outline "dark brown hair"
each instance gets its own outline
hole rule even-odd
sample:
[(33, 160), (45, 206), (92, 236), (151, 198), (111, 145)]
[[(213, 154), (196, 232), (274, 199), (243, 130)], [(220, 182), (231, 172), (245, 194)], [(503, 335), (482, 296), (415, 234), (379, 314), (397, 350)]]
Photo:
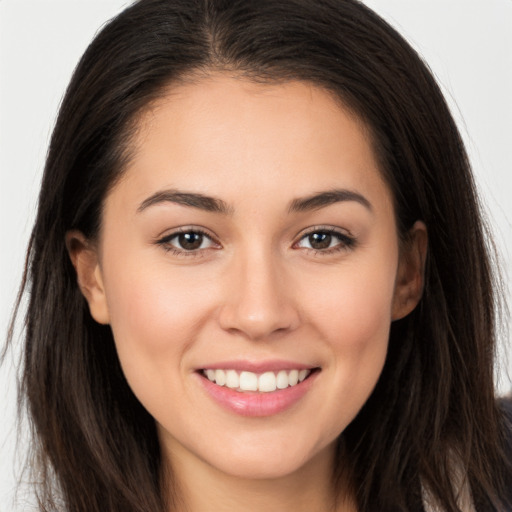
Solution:
[(74, 228), (94, 239), (101, 223), (102, 203), (109, 188), (114, 185), (130, 155), (130, 141), (140, 113), (172, 83), (195, 73), (222, 71), (262, 82), (302, 80), (333, 91), (369, 128), (382, 171), (393, 193), (399, 230), (403, 238), (416, 219), (424, 220), (430, 233), (424, 296), (413, 314), (392, 324), (387, 360), (379, 382), (367, 403), (339, 439), (339, 455), (351, 469), (358, 505), (361, 512), (421, 510), (421, 484), (447, 512), (458, 510), (452, 484), (454, 464), (466, 475), (478, 511), (512, 508), (512, 458), (505, 440), (506, 420), (495, 402), (493, 380), (495, 344), (495, 285), (475, 188), (463, 144), (440, 91), (427, 67), (398, 33), (357, 0), (139, 0), (104, 27), (91, 44), (76, 69), (61, 107), (48, 152), (36, 222), (31, 236), (24, 288), (29, 293), (22, 388), (33, 424), (36, 475), (40, 481), (40, 509), (80, 512), (158, 512), (167, 508), (160, 485), (161, 457), (154, 421), (132, 394), (121, 371), (109, 327), (94, 323), (80, 290), (65, 245), (65, 233)]

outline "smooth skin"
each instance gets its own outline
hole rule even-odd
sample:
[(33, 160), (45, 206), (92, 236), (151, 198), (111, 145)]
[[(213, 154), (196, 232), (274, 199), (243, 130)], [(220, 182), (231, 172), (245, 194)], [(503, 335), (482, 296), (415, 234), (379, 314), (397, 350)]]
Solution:
[[(93, 318), (111, 326), (122, 368), (134, 393), (156, 421), (163, 451), (177, 481), (183, 510), (192, 512), (354, 510), (349, 493), (337, 505), (331, 482), (335, 442), (369, 397), (384, 366), (391, 322), (410, 313), (421, 298), (427, 243), (426, 225), (419, 221), (411, 228), (408, 243), (399, 243), (391, 193), (379, 170), (367, 130), (362, 123), (327, 92), (308, 83), (260, 84), (221, 74), (173, 86), (141, 116), (132, 160), (105, 200), (100, 237), (94, 242), (75, 231), (68, 233), (67, 245)], [(306, 394), (290, 408), (269, 417), (245, 417), (223, 408), (204, 389), (199, 371), (221, 361), (271, 361), (281, 359), (320, 368)]]

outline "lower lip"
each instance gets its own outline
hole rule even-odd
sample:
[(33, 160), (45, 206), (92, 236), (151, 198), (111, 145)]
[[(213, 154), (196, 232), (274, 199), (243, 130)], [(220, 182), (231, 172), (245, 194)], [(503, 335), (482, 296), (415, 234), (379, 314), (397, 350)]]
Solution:
[(308, 378), (296, 385), (284, 389), (266, 393), (262, 392), (240, 392), (224, 386), (220, 386), (210, 381), (199, 372), (197, 374), (203, 387), (212, 399), (223, 407), (242, 416), (257, 417), (262, 417), (275, 415), (285, 411), (290, 408), (300, 400), (308, 391), (311, 387), (319, 372), (315, 371)]

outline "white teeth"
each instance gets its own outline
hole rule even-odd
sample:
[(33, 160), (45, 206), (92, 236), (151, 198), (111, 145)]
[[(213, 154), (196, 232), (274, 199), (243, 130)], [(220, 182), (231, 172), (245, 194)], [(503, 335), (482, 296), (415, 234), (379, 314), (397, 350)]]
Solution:
[(298, 372), (298, 381), (301, 382), (307, 377), (310, 372), (311, 371), (303, 369)]
[(221, 385), (219, 386), (224, 386), (226, 382), (226, 375), (224, 371), (225, 370), (215, 370), (215, 380), (216, 384)]
[(220, 386), (225, 386), (238, 391), (249, 391), (272, 392), (278, 389), (284, 389), (291, 386), (294, 386), (303, 381), (308, 377), (312, 370), (306, 369), (299, 370), (295, 369), (287, 371), (283, 370), (276, 373), (270, 371), (259, 375), (255, 373), (247, 371), (238, 372), (232, 369), (219, 369), (215, 370), (211, 369), (207, 369), (202, 372), (210, 381), (215, 383)]
[(230, 388), (236, 389), (239, 388), (240, 384), (240, 378), (238, 374), (235, 370), (227, 370), (226, 373), (226, 386)]
[(259, 376), (258, 387), (260, 392), (271, 392), (276, 390), (276, 375), (272, 372), (265, 372)]
[(242, 391), (258, 391), (258, 377), (255, 373), (244, 371), (240, 375), (240, 384), (239, 386)]
[(284, 370), (282, 370), (278, 372), (276, 379), (276, 385), (278, 389), (284, 389), (288, 387), (289, 383), (288, 377), (288, 373)]

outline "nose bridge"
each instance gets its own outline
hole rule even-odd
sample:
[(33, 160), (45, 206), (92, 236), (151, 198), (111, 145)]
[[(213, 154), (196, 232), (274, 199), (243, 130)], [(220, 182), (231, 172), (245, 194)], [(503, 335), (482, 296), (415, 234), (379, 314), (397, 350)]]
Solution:
[(292, 290), (283, 270), (279, 255), (269, 247), (249, 247), (237, 254), (228, 272), (229, 277), (228, 294), (221, 313), (221, 324), (224, 329), (239, 332), (252, 339), (259, 339), (267, 337), (277, 331), (283, 331), (295, 328), (298, 321), (298, 313), (295, 309), (291, 300)]

